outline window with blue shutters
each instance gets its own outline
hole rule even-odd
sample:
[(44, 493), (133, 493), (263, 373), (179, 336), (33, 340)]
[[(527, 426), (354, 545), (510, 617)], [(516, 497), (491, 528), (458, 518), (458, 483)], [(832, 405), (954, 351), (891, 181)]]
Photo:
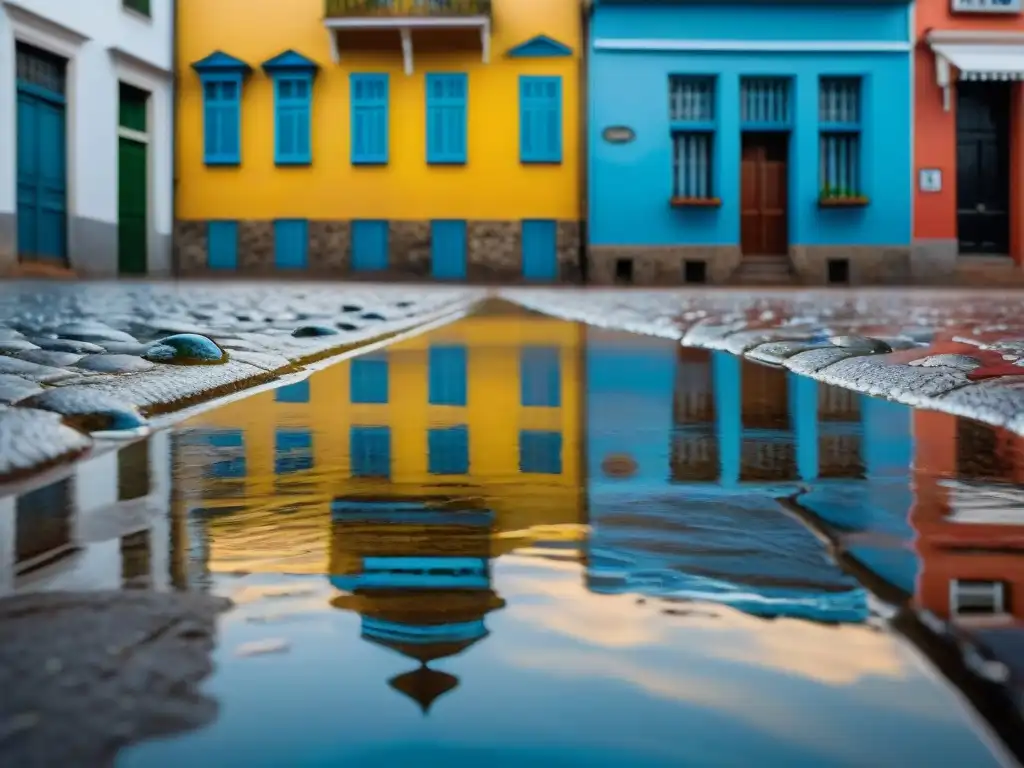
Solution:
[(243, 431), (239, 430), (221, 430), (199, 433), (201, 440), (207, 445), (214, 460), (209, 462), (206, 474), (211, 477), (223, 479), (240, 479), (246, 477), (246, 462)]
[(314, 465), (312, 446), (312, 433), (305, 429), (279, 429), (275, 432), (275, 475), (282, 475), (311, 470)]
[(562, 473), (562, 436), (560, 432), (533, 430), (521, 430), (519, 436), (519, 468), (522, 473), (541, 474), (552, 474), (557, 475)]
[(310, 384), (308, 379), (296, 383), (280, 387), (275, 392), (275, 401), (285, 403), (308, 403), (310, 400)]
[(469, 473), (469, 446), (468, 427), (464, 425), (442, 428), (433, 428), (428, 431), (428, 470), (430, 474), (439, 475), (464, 475)]
[(429, 404), (434, 405), (465, 406), (467, 402), (467, 350), (465, 346), (432, 346), (429, 350), (428, 364), (429, 368)]
[(275, 253), (274, 266), (279, 269), (302, 269), (307, 266), (308, 258), (308, 222), (303, 219), (281, 219), (274, 221)]
[(357, 165), (388, 164), (389, 143), (389, 82), (387, 74), (352, 74), (350, 78), (351, 138), (351, 163)]
[(281, 75), (274, 78), (275, 102), (275, 164), (280, 165), (307, 165), (311, 163), (311, 133), (312, 77), (307, 75), (289, 76)]
[(204, 161), (206, 165), (238, 165), (241, 160), (241, 147), (240, 143), (242, 75), (229, 75), (203, 77), (202, 81), (204, 104)]
[(561, 353), (557, 347), (524, 347), (520, 354), (520, 402), (523, 407), (559, 407), (561, 403)]
[(237, 253), (238, 225), (236, 221), (216, 220), (208, 222), (207, 241), (207, 248), (208, 268), (216, 270), (237, 270)]
[(389, 477), (391, 473), (391, 439), (390, 428), (385, 426), (352, 426), (350, 430), (350, 473), (353, 478)]
[(673, 145), (673, 201), (716, 201), (714, 186), (714, 145), (716, 126), (716, 79), (711, 76), (688, 76), (672, 75), (669, 80), (669, 114)]
[(861, 158), (862, 154), (861, 120), (862, 80), (858, 77), (824, 77), (820, 79), (819, 92), (820, 170), (820, 199), (823, 204), (865, 204), (867, 200), (863, 186)]
[(562, 78), (555, 76), (524, 76), (519, 77), (520, 160), (524, 163), (562, 163)]
[(389, 388), (388, 361), (385, 355), (371, 355), (358, 356), (352, 360), (350, 366), (350, 402), (354, 404), (387, 404), (389, 399)]
[(467, 162), (467, 116), (468, 76), (463, 73), (431, 73), (426, 76), (427, 162), (433, 164), (463, 164)]

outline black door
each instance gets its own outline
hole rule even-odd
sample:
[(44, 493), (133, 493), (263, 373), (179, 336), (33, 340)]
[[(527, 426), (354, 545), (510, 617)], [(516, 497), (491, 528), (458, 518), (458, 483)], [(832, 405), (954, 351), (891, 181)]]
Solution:
[(1001, 82), (958, 82), (957, 87), (957, 216), (959, 251), (963, 254), (1007, 254), (1009, 250), (1009, 156), (1010, 84)]

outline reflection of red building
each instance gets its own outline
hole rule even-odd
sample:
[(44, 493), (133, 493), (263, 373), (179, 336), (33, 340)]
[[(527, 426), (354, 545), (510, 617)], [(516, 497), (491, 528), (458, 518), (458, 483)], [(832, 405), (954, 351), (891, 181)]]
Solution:
[(939, 413), (919, 411), (914, 414), (915, 451), (914, 466), (915, 499), (910, 518), (917, 535), (916, 548), (922, 564), (915, 595), (919, 606), (943, 618), (954, 619), (963, 624), (1006, 625), (1024, 621), (1024, 487), (1024, 439), (1006, 431)]

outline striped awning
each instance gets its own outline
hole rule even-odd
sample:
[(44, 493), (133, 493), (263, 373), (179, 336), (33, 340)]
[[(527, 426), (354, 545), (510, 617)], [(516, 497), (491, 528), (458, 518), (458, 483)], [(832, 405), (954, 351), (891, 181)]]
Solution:
[(942, 57), (958, 70), (958, 79), (968, 81), (1011, 81), (1024, 80), (1024, 45), (947, 44), (932, 44), (935, 55)]

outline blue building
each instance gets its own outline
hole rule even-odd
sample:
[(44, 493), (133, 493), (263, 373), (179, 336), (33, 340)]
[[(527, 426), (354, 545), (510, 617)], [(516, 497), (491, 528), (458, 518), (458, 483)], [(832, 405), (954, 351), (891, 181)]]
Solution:
[(590, 24), (588, 77), (589, 165), (588, 174), (589, 274), (594, 283), (630, 282), (651, 285), (728, 281), (759, 265), (772, 264), (787, 269), (804, 283), (880, 283), (901, 280), (909, 271), (911, 231), (911, 76), (912, 29), (910, 5), (906, 0), (727, 1), (592, 0)]

